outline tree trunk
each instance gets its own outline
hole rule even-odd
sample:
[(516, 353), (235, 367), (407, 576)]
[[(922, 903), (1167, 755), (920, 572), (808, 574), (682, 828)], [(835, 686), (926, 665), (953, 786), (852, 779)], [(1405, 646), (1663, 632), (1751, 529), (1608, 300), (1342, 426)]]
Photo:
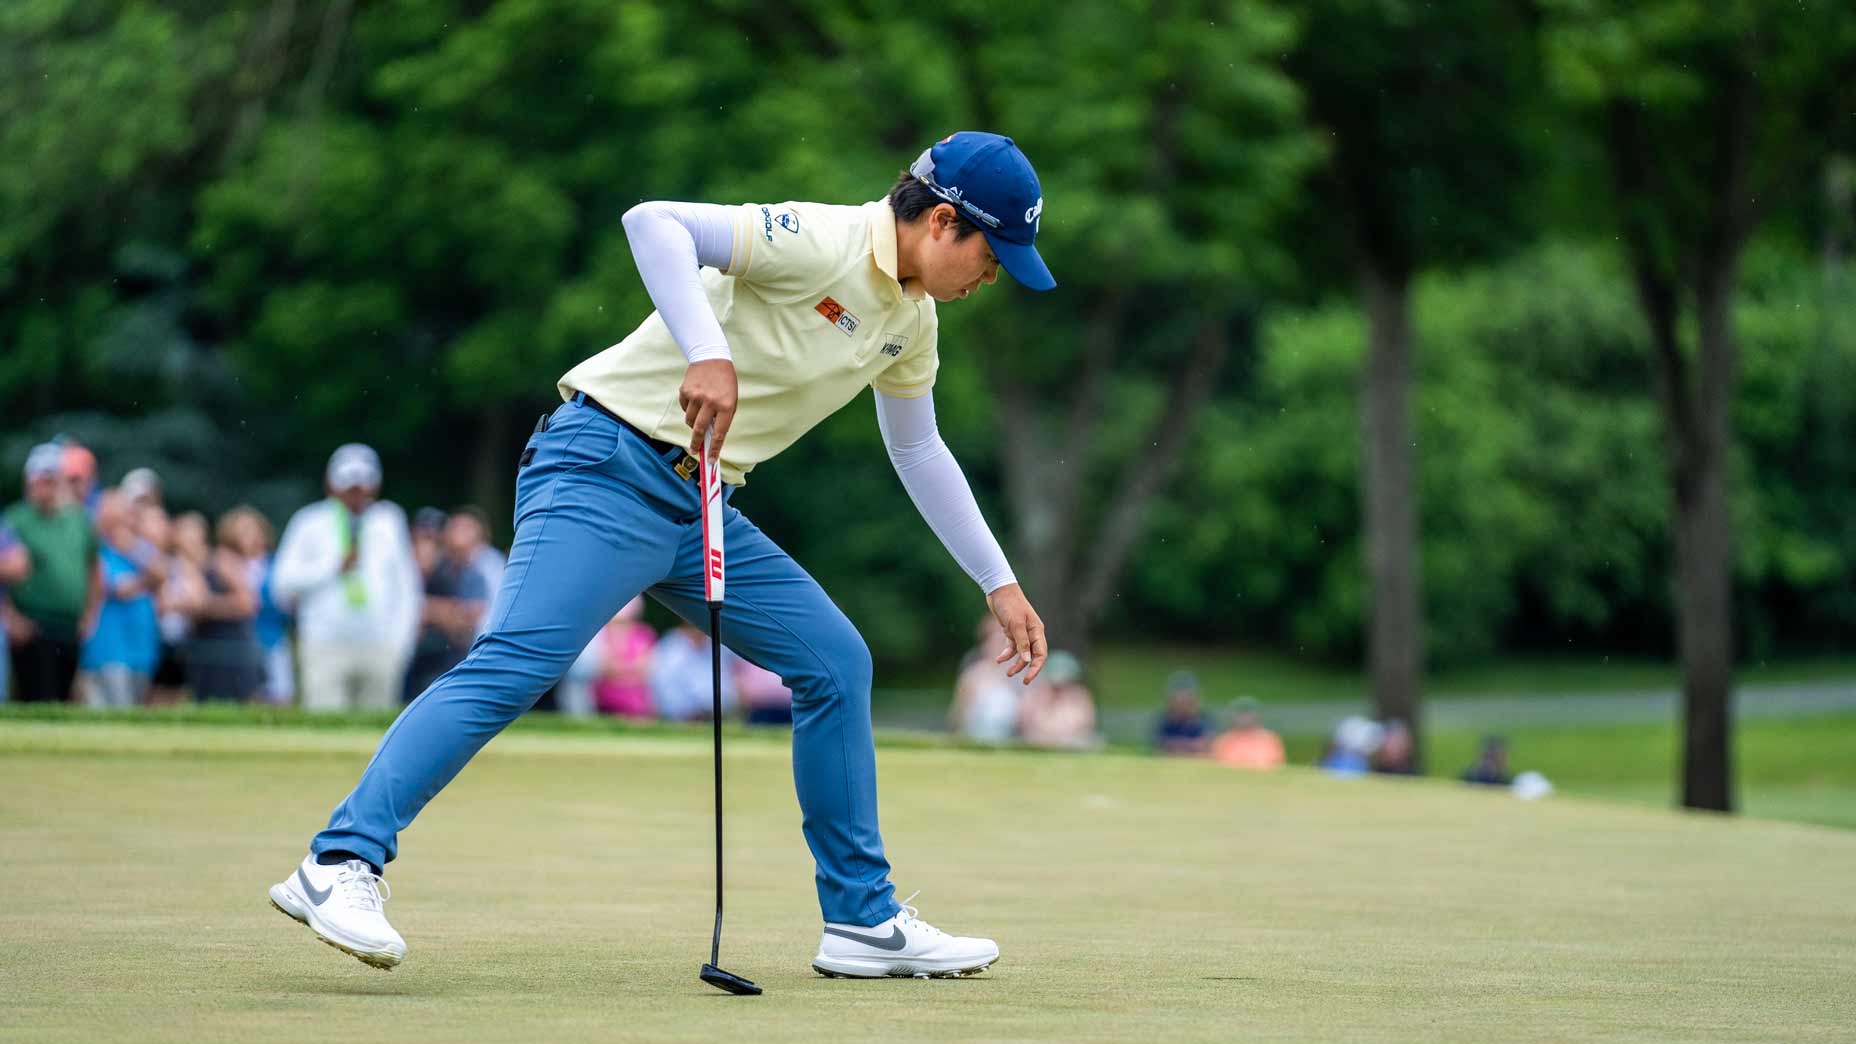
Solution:
[(1369, 326), (1369, 347), (1360, 396), (1366, 568), (1370, 591), (1367, 655), (1375, 712), (1382, 719), (1401, 719), (1412, 728), (1415, 758), (1421, 765), (1422, 610), (1420, 597), (1420, 561), (1414, 442), (1409, 412), (1413, 364), (1413, 341), (1409, 317), (1409, 275), (1386, 271), (1369, 262), (1362, 266), (1362, 283)]
[(1731, 811), (1731, 699), (1733, 662), (1731, 600), (1731, 521), (1729, 509), (1726, 452), (1709, 452), (1692, 461), (1682, 477), (1676, 501), (1676, 585), (1679, 601), (1679, 650), (1682, 661), (1685, 732), (1682, 803), (1689, 808)]
[[(1666, 191), (1657, 179), (1658, 157), (1635, 102), (1616, 100), (1607, 111), (1608, 148), (1614, 182), (1624, 209), (1624, 239), (1650, 335), (1655, 389), (1663, 424), (1673, 498), (1679, 653), (1683, 664), (1684, 738), (1681, 803), (1690, 808), (1731, 811), (1732, 581), (1732, 536), (1728, 467), (1733, 438), (1732, 411), (1737, 380), (1737, 346), (1730, 324), (1739, 260), (1754, 222), (1750, 172), (1754, 111), (1752, 78), (1736, 68), (1719, 78), (1720, 115), (1710, 214), (1685, 266), (1656, 249), (1665, 240), (1652, 218), (1651, 200)], [(1681, 346), (1678, 331), (1680, 271), (1692, 280), (1698, 313), (1699, 344), (1693, 366)]]
[(1676, 483), (1676, 555), (1681, 608), (1680, 649), (1684, 667), (1685, 738), (1682, 801), (1686, 807), (1724, 811), (1732, 810), (1731, 765), (1733, 641), (1732, 610), (1733, 553), (1728, 467), (1732, 441), (1732, 409), (1737, 377), (1737, 344), (1730, 325), (1740, 241), (1730, 235), (1718, 243), (1723, 253), (1711, 258), (1699, 285), (1699, 364), (1695, 382), (1696, 401)]
[(1113, 594), (1128, 557), (1144, 529), (1149, 506), (1185, 454), (1197, 418), (1211, 394), (1230, 347), (1230, 337), (1220, 316), (1205, 318), (1187, 360), (1172, 374), (1163, 408), (1142, 442), (1143, 447), (1124, 467), (1111, 494), (1107, 513), (1082, 562), (1075, 567), (1080, 579), (1071, 583), (1072, 598), (1060, 608), (1073, 653), (1085, 655), (1092, 630)]
[(1040, 606), (1052, 646), (1076, 650), (1087, 644), (1086, 621), (1066, 609), (1072, 606), (1079, 577), (1076, 567), (1081, 499), (1126, 310), (1129, 295), (1119, 292), (1104, 296), (1089, 313), (1084, 340), (1069, 385), (1070, 397), (1060, 426), (1049, 423), (1037, 397), (1026, 392), (1018, 379), (994, 365), (991, 375), (1004, 442), (1001, 455), (1008, 506), (1012, 514), (1016, 571), (1034, 605)]

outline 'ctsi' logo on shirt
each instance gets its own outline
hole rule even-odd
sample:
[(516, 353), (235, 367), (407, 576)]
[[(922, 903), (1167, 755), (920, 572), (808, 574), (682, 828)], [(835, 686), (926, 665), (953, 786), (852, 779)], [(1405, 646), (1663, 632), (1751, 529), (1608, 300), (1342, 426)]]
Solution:
[(815, 310), (848, 336), (853, 336), (861, 320), (828, 295), (815, 306)]

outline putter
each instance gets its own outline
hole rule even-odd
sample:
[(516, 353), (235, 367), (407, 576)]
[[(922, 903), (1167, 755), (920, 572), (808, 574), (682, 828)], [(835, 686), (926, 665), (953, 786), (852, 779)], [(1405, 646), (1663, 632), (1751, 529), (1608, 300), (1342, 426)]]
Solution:
[(710, 961), (702, 966), (699, 978), (717, 988), (736, 995), (760, 995), (763, 989), (753, 982), (719, 967), (719, 947), (723, 910), (723, 834), (721, 662), (720, 614), (725, 592), (725, 567), (723, 546), (722, 485), (719, 470), (711, 455), (712, 428), (705, 432), (702, 458), (700, 465), (704, 554), (704, 588), (710, 616), (710, 633), (712, 654), (713, 732), (715, 802), (716, 912)]

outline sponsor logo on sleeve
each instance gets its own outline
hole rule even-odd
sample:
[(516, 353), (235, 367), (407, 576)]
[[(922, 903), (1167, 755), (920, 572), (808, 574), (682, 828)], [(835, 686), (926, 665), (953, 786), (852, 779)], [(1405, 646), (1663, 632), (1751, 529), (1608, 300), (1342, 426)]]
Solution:
[(853, 336), (861, 320), (828, 295), (815, 306), (815, 310), (848, 336)]
[(883, 354), (893, 358), (898, 357), (908, 344), (909, 339), (907, 335), (892, 333), (884, 333), (884, 342), (881, 349)]
[(788, 211), (778, 216), (777, 223), (789, 232), (797, 235), (800, 230), (800, 219), (796, 213)]
[(771, 242), (773, 238), (773, 219), (769, 207), (761, 205), (760, 209), (763, 219), (763, 237), (766, 241)]

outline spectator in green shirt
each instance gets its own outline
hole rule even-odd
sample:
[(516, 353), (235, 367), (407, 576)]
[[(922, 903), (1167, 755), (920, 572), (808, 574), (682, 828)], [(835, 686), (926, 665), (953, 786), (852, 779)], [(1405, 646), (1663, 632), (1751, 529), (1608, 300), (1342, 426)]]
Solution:
[(9, 591), (13, 609), (7, 621), (19, 697), (22, 701), (69, 701), (82, 637), (94, 624), (101, 597), (97, 541), (83, 508), (71, 502), (61, 476), (63, 447), (47, 443), (32, 450), (25, 465), (26, 499), (9, 507), (3, 517), (26, 550), (31, 562), (31, 574)]

